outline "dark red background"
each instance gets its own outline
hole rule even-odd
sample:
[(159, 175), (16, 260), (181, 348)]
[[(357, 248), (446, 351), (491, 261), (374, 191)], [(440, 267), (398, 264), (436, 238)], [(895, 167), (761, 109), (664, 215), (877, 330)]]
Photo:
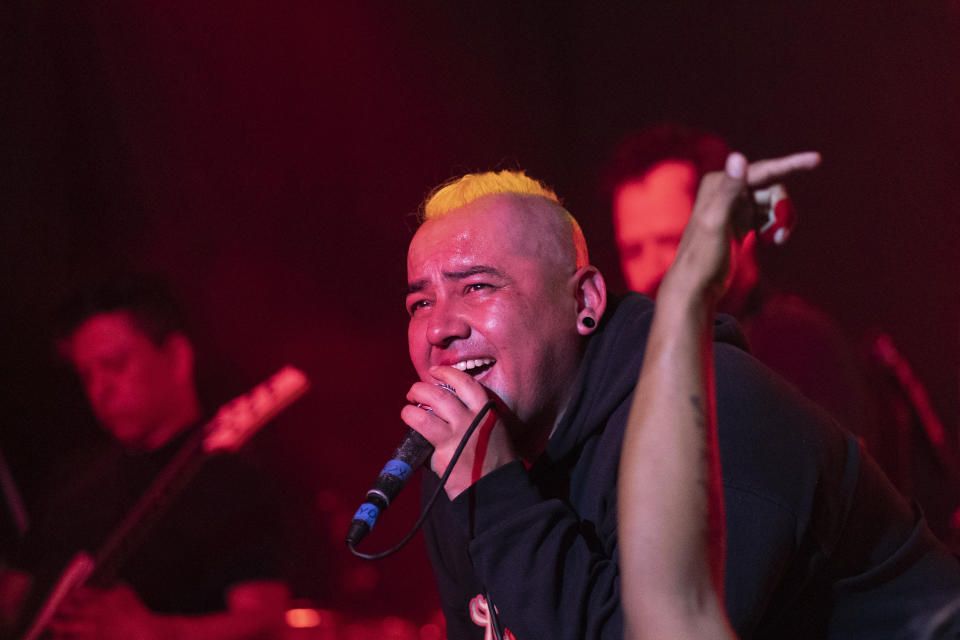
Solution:
[[(956, 439), (958, 336), (958, 203), (960, 199), (960, 11), (956, 2), (695, 2), (691, 0), (592, 3), (508, 2), (96, 2), (56, 3), (19, 0), (5, 2), (0, 37), (3, 95), (0, 108), (3, 407), (2, 444), (29, 494), (57, 453), (88, 437), (86, 431), (63, 431), (83, 407), (77, 389), (50, 358), (45, 322), (51, 309), (85, 278), (123, 267), (167, 273), (205, 330), (204, 347), (237, 393), (289, 361), (305, 369), (315, 381), (312, 394), (259, 440), (260, 456), (290, 482), (318, 495), (315, 545), (339, 573), (360, 565), (344, 553), (339, 522), (326, 540), (327, 516), (352, 509), (401, 432), (398, 413), (413, 375), (405, 350), (404, 263), (412, 213), (430, 187), (459, 172), (520, 166), (554, 186), (583, 223), (597, 263), (616, 278), (605, 207), (596, 194), (596, 173), (616, 140), (629, 130), (667, 118), (715, 129), (752, 157), (810, 148), (824, 152), (824, 167), (793, 186), (802, 221), (789, 246), (765, 259), (772, 279), (828, 310), (853, 337), (877, 326), (889, 332), (927, 385), (939, 414)], [(380, 584), (404, 576), (404, 592), (366, 606), (372, 614), (429, 609), (434, 589), (419, 546), (384, 564)], [(411, 500), (369, 542), (382, 548), (413, 518)], [(313, 577), (320, 599), (335, 597), (318, 585), (329, 578)], [(340, 588), (334, 605), (359, 594)]]

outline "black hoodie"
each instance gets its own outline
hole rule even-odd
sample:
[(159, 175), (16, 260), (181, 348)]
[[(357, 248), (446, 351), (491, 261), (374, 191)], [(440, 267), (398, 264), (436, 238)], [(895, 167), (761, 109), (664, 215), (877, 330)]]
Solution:
[[(745, 352), (741, 332), (731, 319), (720, 315), (715, 326), (716, 395), (727, 527), (726, 610), (741, 638), (903, 638), (911, 622), (960, 594), (960, 567), (933, 538), (920, 516), (897, 494), (851, 435)], [(442, 493), (424, 531), (452, 639), (484, 637), (483, 622), (491, 617), (487, 600), (495, 603), (495, 616), (517, 639), (622, 638), (616, 522), (616, 484), (622, 439), (654, 307), (646, 296), (628, 295), (608, 313), (588, 345), (569, 404), (544, 453), (529, 470), (517, 461), (488, 474), (451, 503)], [(431, 494), (438, 478), (429, 470), (424, 476), (423, 496)]]

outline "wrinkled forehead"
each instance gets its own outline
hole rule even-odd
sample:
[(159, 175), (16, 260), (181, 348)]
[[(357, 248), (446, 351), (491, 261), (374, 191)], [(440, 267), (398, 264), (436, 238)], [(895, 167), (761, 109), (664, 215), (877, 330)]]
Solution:
[(146, 333), (142, 331), (128, 312), (122, 310), (98, 313), (87, 319), (57, 345), (60, 354), (76, 367), (106, 358), (116, 357), (122, 354), (139, 353), (157, 349)]
[(98, 313), (86, 318), (66, 339), (70, 345), (91, 348), (118, 343), (124, 343), (137, 338), (141, 334), (129, 313), (123, 310), (118, 310)]
[(499, 194), (483, 197), (463, 207), (449, 212), (440, 218), (424, 222), (415, 235), (408, 248), (408, 271), (430, 260), (475, 261), (510, 259), (536, 260), (553, 269), (569, 263), (571, 270), (575, 264), (575, 254), (568, 222), (554, 210), (552, 204), (542, 197)]

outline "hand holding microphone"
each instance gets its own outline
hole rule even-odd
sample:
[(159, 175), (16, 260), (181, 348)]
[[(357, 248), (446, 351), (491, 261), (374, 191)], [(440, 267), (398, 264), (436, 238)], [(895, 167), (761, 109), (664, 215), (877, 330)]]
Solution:
[[(490, 357), (490, 370), (475, 377), (451, 365), (433, 366), (425, 373), (429, 382), (416, 382), (411, 387), (406, 398), (413, 404), (405, 406), (401, 413), (402, 420), (429, 440), (436, 448), (431, 460), (431, 468), (438, 475), (446, 469), (466, 430), (482, 407), (490, 400), (499, 401), (495, 393), (486, 387), (489, 374), (496, 374), (496, 361)], [(510, 414), (499, 402), (495, 410), (478, 426), (478, 432), (467, 444), (445, 487), (448, 497), (452, 500), (487, 473), (518, 458), (501, 419)], [(445, 358), (449, 361), (475, 360), (473, 353), (449, 354)]]
[(768, 188), (753, 191), (753, 198), (758, 207), (755, 223), (755, 230), (760, 241), (769, 244), (784, 245), (789, 238), (796, 224), (797, 220), (795, 209), (785, 187), (781, 184), (775, 184)]
[[(439, 382), (432, 383), (416, 382), (407, 395), (412, 404), (405, 406), (402, 413), (403, 420), (430, 435), (435, 442), (444, 442), (442, 460), (433, 459), (432, 465), (442, 480), (410, 534), (394, 548), (374, 556), (359, 553), (353, 549), (369, 533), (379, 516), (394, 500), (414, 472), (434, 454), (434, 445), (413, 427), (409, 429), (376, 480), (354, 517), (345, 540), (356, 555), (367, 558), (380, 558), (394, 552), (408, 542), (422, 523), (440, 491), (446, 490), (451, 499), (477, 479), (478, 469), (482, 468), (490, 438), (490, 432), (497, 423), (496, 412), (490, 412), (494, 405), (483, 386), (467, 374), (450, 367), (434, 367), (430, 372)], [(467, 448), (469, 441), (473, 446), (461, 461), (461, 455)], [(449, 381), (460, 385), (460, 395)], [(447, 481), (455, 471), (457, 479)], [(476, 430), (480, 431), (477, 438), (471, 438)], [(471, 408), (479, 402), (476, 412)]]

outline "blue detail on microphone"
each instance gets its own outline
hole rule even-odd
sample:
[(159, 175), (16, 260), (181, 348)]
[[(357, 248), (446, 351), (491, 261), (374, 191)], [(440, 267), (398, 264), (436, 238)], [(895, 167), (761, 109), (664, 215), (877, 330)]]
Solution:
[(368, 502), (363, 504), (362, 504), (352, 519), (356, 520), (360, 520), (367, 523), (370, 528), (373, 527), (379, 515), (380, 511), (376, 506)]
[(381, 472), (381, 475), (386, 474), (392, 475), (397, 477), (404, 481), (408, 479), (413, 470), (406, 462), (396, 459), (391, 459), (385, 466)]
[(349, 546), (354, 547), (367, 535), (380, 514), (387, 509), (416, 469), (423, 465), (433, 451), (432, 445), (413, 429), (409, 429), (367, 494), (363, 504), (357, 512), (350, 526), (346, 540)]

